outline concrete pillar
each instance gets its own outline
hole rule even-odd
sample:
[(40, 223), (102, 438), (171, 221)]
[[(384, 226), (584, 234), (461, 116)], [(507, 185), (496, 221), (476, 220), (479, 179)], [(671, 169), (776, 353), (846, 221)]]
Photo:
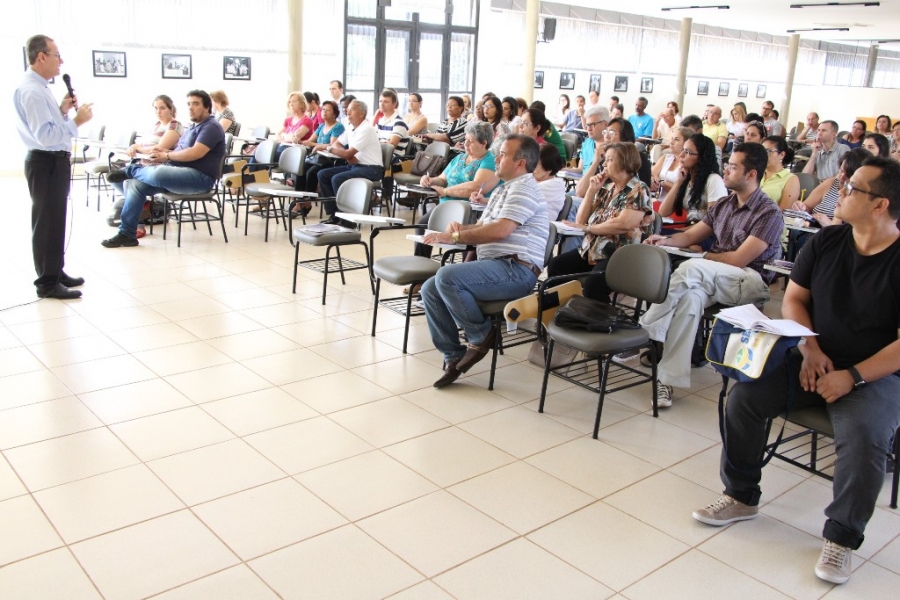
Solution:
[(866, 87), (872, 87), (874, 79), (875, 71), (878, 55), (879, 45), (873, 44), (869, 50), (867, 65), (866, 69), (865, 84)]
[[(539, 0), (527, 0), (525, 22), (525, 40), (523, 74), (522, 85), (523, 85), (521, 97), (525, 99), (529, 104), (533, 101), (534, 85), (534, 76), (537, 44), (537, 40), (539, 19)], [(483, 0), (484, 3), (490, 0)]]
[(785, 127), (786, 131), (790, 132), (790, 127), (786, 127), (791, 122), (789, 113), (797, 59), (799, 50), (800, 35), (795, 33), (791, 35), (789, 40), (787, 70), (785, 81), (783, 96), (780, 106), (775, 107), (779, 110), (780, 117), (780, 121)]
[(302, 72), (303, 44), (303, 18), (304, 0), (288, 0), (288, 56), (287, 93), (303, 89)]
[(680, 54), (676, 79), (675, 98), (681, 110), (681, 114), (685, 115), (684, 101), (686, 90), (686, 76), (691, 39), (692, 25), (692, 18), (683, 18), (681, 22), (680, 39)]

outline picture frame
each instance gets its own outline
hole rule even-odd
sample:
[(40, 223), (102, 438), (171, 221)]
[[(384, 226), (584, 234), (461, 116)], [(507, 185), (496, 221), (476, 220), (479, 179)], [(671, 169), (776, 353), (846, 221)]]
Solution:
[(544, 84), (544, 71), (534, 71), (534, 89), (542, 89)]
[(614, 92), (627, 92), (628, 88), (628, 76), (622, 76), (616, 75), (614, 82)]
[(748, 95), (748, 90), (749, 86), (745, 83), (741, 83), (738, 87), (738, 91), (737, 96), (741, 98), (746, 98)]
[(559, 88), (563, 90), (573, 90), (575, 87), (575, 72), (561, 72), (560, 79)]
[(708, 95), (709, 89), (709, 81), (699, 81), (697, 89), (697, 95), (704, 96)]
[(192, 79), (192, 56), (188, 54), (161, 54), (161, 70), (163, 79)]
[(766, 98), (767, 86), (761, 84), (757, 86), (756, 97), (757, 98)]
[(730, 92), (730, 82), (720, 82), (718, 90), (718, 96), (723, 97), (727, 97)]
[(643, 94), (649, 94), (653, 93), (654, 79), (649, 77), (641, 78), (640, 92)]
[[(23, 58), (23, 71), (27, 71), (30, 67), (28, 60), (26, 47), (22, 46)], [(55, 82), (55, 77), (52, 77), (48, 83), (53, 85)]]
[(242, 80), (247, 81), (251, 80), (251, 57), (225, 56), (223, 60), (223, 79), (228, 80)]
[(600, 94), (601, 80), (601, 74), (591, 74), (589, 80), (589, 92), (594, 91)]
[(127, 68), (126, 53), (118, 51), (97, 51), (92, 51), (93, 73), (94, 77), (118, 77), (123, 78), (127, 77)]

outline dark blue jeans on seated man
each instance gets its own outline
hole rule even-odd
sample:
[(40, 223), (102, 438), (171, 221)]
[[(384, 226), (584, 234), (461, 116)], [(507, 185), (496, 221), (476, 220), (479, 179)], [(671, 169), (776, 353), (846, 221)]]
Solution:
[(169, 192), (177, 194), (193, 194), (207, 192), (213, 187), (214, 180), (198, 170), (188, 167), (161, 165), (144, 166), (133, 162), (125, 170), (129, 178), (123, 182), (112, 183), (114, 187), (124, 196), (125, 200), (122, 210), (119, 232), (131, 238), (136, 237), (139, 218), (147, 197), (158, 193)]
[[(365, 178), (375, 182), (383, 180), (384, 174), (384, 165), (343, 165), (320, 170), (318, 174), (319, 194), (321, 198), (332, 198), (336, 196), (336, 192), (345, 181), (354, 178)], [(327, 215), (333, 216), (337, 210), (336, 200), (322, 202)]]

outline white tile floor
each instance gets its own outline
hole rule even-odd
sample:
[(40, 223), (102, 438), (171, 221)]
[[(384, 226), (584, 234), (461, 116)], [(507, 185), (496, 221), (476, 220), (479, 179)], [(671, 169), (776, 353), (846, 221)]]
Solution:
[[(327, 305), (321, 305), (321, 274), (301, 269), (296, 296), (290, 292), (292, 248), (277, 225), (264, 244), (259, 220), (253, 218), (249, 237), (227, 223), (230, 242), (187, 229), (180, 249), (158, 229), (135, 249), (105, 250), (98, 242), (114, 233), (95, 210), (83, 207), (83, 182), (75, 186), (67, 271), (88, 279), (81, 301), (33, 301), (28, 198), (22, 179), (0, 181), (6, 197), (0, 308), (29, 303), (0, 313), (0, 597), (7, 598), (426, 598), (552, 598), (893, 597), (900, 584), (900, 514), (887, 508), (887, 484), (854, 565), (858, 571), (847, 585), (835, 589), (812, 574), (830, 484), (777, 462), (765, 469), (762, 517), (717, 531), (692, 520), (690, 511), (718, 496), (717, 379), (710, 370), (696, 371), (691, 390), (679, 390), (674, 407), (651, 419), (646, 387), (617, 394), (606, 403), (600, 441), (590, 439), (596, 400), (591, 394), (552, 379), (545, 415), (536, 413), (542, 373), (525, 360), (527, 349), (515, 349), (502, 358), (495, 391), (487, 391), (487, 364), (445, 391), (432, 389), (441, 361), (420, 318), (410, 332), (411, 355), (401, 354), (403, 319), (381, 310), (377, 338), (370, 338), (371, 292), (362, 271), (329, 281)], [(378, 256), (410, 252), (404, 235), (384, 234), (376, 242)]]

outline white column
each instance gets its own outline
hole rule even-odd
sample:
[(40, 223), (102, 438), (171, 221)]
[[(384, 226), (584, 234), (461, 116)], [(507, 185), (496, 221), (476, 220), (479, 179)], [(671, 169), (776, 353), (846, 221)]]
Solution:
[(865, 86), (872, 88), (879, 49), (879, 45), (874, 44), (870, 47), (866, 69)]
[[(784, 125), (792, 122), (789, 113), (796, 65), (799, 49), (800, 35), (795, 33), (791, 35), (789, 40), (787, 70), (785, 80), (783, 96), (781, 104), (778, 108), (780, 117), (780, 122)], [(786, 131), (791, 130), (787, 126)]]
[[(525, 22), (525, 40), (522, 91), (521, 97), (525, 99), (530, 104), (533, 99), (535, 66), (538, 30), (539, 18), (539, 0), (527, 0)], [(489, 2), (489, 0), (481, 0), (484, 2)]]
[(683, 115), (685, 114), (684, 101), (686, 90), (686, 76), (691, 39), (692, 25), (692, 18), (683, 18), (681, 22), (680, 39), (680, 54), (676, 79), (675, 97), (681, 110)]
[(288, 58), (287, 93), (302, 89), (303, 27), (303, 20), (304, 0), (288, 0)]

